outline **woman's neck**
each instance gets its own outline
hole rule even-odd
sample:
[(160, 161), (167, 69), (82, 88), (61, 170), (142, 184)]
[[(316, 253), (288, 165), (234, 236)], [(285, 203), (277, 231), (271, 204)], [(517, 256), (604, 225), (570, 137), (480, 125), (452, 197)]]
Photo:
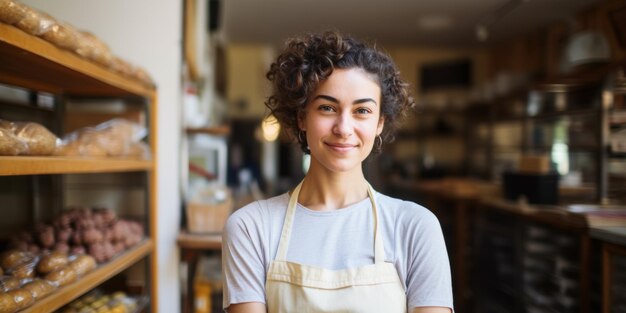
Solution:
[(348, 172), (337, 173), (321, 169), (317, 167), (311, 167), (305, 178), (297, 201), (304, 206), (312, 210), (323, 211), (330, 211), (340, 209), (360, 201), (368, 197), (367, 189), (368, 185), (361, 169)]

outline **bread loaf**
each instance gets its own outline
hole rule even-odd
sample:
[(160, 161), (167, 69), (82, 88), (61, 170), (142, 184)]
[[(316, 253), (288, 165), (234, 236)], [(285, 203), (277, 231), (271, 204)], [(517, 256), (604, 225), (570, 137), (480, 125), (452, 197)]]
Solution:
[(46, 275), (45, 278), (50, 281), (56, 285), (60, 287), (67, 285), (73, 282), (77, 279), (77, 275), (75, 271), (69, 267), (65, 267), (54, 271)]
[(41, 34), (54, 24), (54, 19), (48, 15), (32, 8), (24, 5), (25, 14), (23, 18), (15, 24), (19, 28), (28, 33), (32, 35), (38, 36)]
[(38, 272), (43, 273), (41, 274), (46, 274), (64, 267), (69, 263), (68, 259), (67, 254), (58, 251), (54, 251), (50, 253), (43, 256), (38, 264), (37, 268)]
[(0, 155), (13, 156), (21, 154), (26, 148), (26, 144), (16, 138), (10, 130), (0, 128)]
[(82, 276), (96, 268), (97, 264), (95, 258), (89, 255), (78, 255), (76, 259), (70, 262), (68, 267), (75, 271), (78, 276)]
[(24, 285), (22, 288), (29, 291), (35, 299), (40, 299), (51, 293), (55, 290), (55, 287), (50, 281), (42, 279), (36, 279), (31, 282)]
[(74, 51), (79, 47), (77, 31), (71, 26), (61, 23), (56, 23), (40, 35), (41, 37), (50, 42), (61, 48), (66, 49), (72, 51)]
[(57, 137), (43, 126), (37, 123), (19, 123), (15, 131), (15, 136), (19, 139), (26, 143), (28, 149), (23, 153), (27, 155), (52, 155), (55, 150)]
[(25, 17), (26, 11), (24, 6), (18, 2), (11, 0), (0, 0), (0, 22), (13, 25), (17, 23)]
[(33, 255), (30, 253), (23, 251), (14, 250), (10, 250), (3, 253), (0, 257), (0, 264), (3, 269), (9, 270), (20, 264), (32, 259)]

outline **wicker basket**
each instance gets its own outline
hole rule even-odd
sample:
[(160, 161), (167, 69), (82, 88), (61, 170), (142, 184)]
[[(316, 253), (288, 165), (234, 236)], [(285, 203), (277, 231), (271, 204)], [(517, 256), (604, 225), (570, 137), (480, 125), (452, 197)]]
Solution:
[(187, 203), (186, 211), (187, 217), (187, 224), (189, 232), (194, 233), (216, 233), (221, 232), (228, 217), (232, 211), (233, 205), (233, 200), (231, 195), (229, 194), (225, 201), (217, 204), (210, 204), (191, 201)]

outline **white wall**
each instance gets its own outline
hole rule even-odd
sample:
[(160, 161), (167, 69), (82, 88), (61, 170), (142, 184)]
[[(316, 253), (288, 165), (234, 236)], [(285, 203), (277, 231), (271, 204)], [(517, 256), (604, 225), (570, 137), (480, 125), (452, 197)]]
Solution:
[(90, 0), (23, 0), (22, 2), (44, 11), (81, 29), (90, 31), (106, 42), (115, 54), (137, 65), (144, 67), (152, 76), (158, 87), (158, 143), (157, 222), (158, 236), (157, 240), (158, 254), (158, 300), (157, 307), (159, 312), (180, 312), (180, 291), (178, 271), (179, 258), (175, 239), (179, 229), (180, 219), (179, 173), (179, 154), (170, 152), (179, 150), (181, 129), (180, 122), (180, 94), (182, 1), (150, 0), (135, 0), (131, 1), (119, 0), (100, 1)]

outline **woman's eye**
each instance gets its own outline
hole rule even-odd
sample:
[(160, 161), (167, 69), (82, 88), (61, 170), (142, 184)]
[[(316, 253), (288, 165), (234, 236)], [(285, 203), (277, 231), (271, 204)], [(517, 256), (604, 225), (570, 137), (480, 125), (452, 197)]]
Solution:
[(358, 108), (355, 112), (358, 114), (366, 114), (370, 113), (370, 110), (366, 108)]
[(333, 107), (332, 107), (328, 105), (320, 105), (319, 108), (320, 111), (331, 112), (334, 110)]

